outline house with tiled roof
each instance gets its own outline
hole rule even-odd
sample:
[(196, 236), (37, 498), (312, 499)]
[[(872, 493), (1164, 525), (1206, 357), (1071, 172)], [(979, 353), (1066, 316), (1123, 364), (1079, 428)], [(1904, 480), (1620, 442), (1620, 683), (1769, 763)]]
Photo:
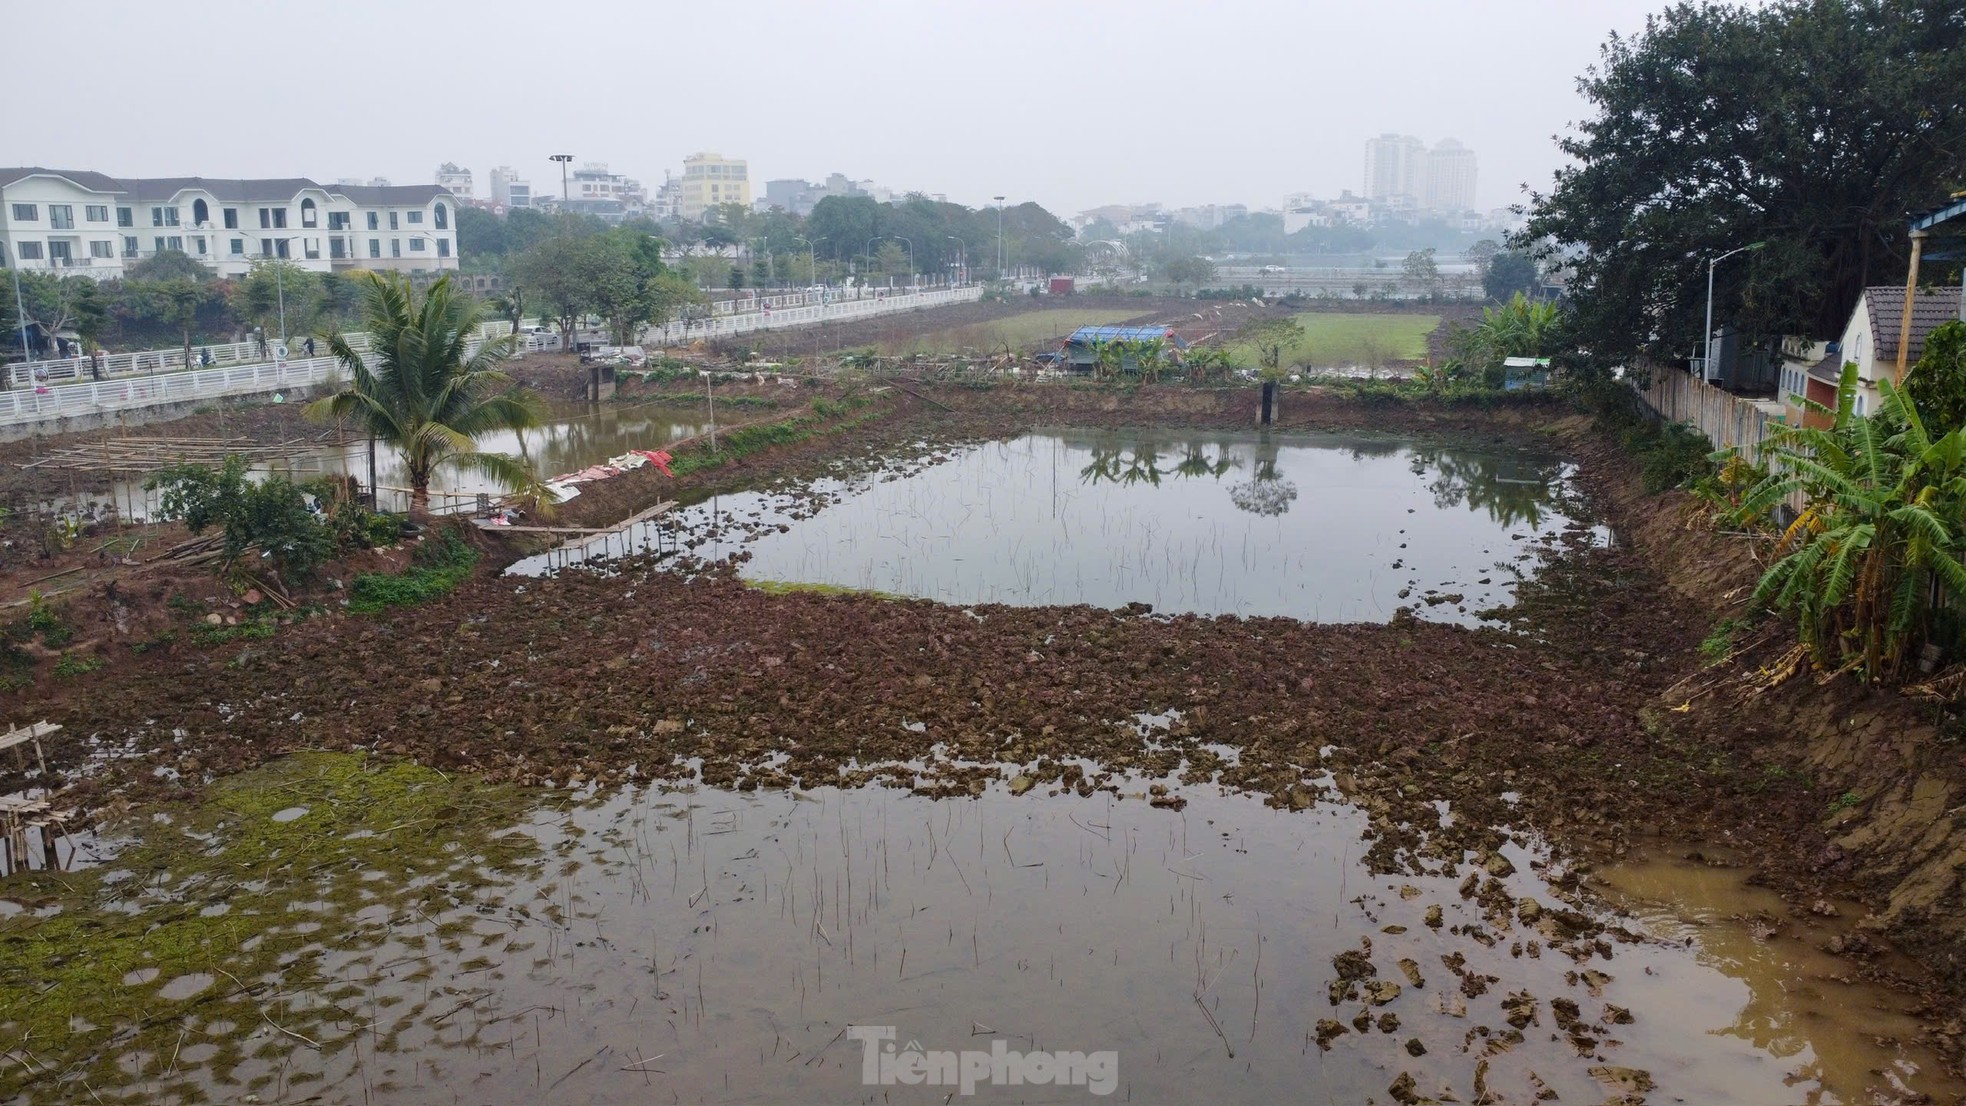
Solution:
[[(1864, 289), (1838, 342), (1812, 348), (1806, 358), (1789, 358), (1783, 377), (1783, 395), (1791, 422), (1803, 423), (1805, 410), (1795, 397), (1799, 394), (1833, 408), (1844, 363), (1856, 363), (1860, 388), (1855, 401), (1858, 414), (1874, 413), (1881, 399), (1880, 381), (1895, 378), (1907, 291), (1901, 286), (1875, 286)], [(1942, 323), (1963, 317), (1960, 287), (1920, 288), (1912, 298), (1910, 335), (1904, 362), (1907, 368), (1918, 363), (1927, 337)]]
[(22, 167), (0, 169), (0, 266), (110, 279), (122, 276), (129, 265), (164, 251), (181, 251), (224, 277), (243, 275), (256, 259), (278, 257), (318, 273), (359, 268), (430, 274), (457, 269), (459, 261), (455, 224), (457, 198), (438, 186), (323, 185), (307, 178), (239, 179), (188, 177), (118, 179), (90, 171)]

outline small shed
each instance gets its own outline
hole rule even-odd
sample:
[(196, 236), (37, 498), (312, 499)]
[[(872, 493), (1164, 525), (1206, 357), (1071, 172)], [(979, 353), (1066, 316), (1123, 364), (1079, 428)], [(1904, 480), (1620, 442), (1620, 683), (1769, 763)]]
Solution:
[[(1163, 341), (1170, 350), (1185, 350), (1187, 345), (1170, 326), (1085, 326), (1077, 329), (1067, 338), (1060, 354), (1061, 367), (1076, 371), (1091, 372), (1097, 362), (1100, 348), (1114, 342), (1128, 342)], [(1126, 371), (1137, 371), (1137, 366), (1128, 364)]]
[(1503, 361), (1505, 390), (1510, 391), (1547, 387), (1550, 379), (1550, 358), (1508, 357)]

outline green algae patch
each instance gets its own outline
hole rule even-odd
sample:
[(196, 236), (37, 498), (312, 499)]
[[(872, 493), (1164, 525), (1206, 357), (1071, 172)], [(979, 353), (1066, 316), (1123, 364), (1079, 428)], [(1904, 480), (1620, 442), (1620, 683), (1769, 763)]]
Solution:
[[(80, 872), (24, 872), (0, 882), (0, 895), (26, 908), (0, 920), (0, 1101), (30, 1092), (86, 1102), (204, 1101), (214, 1083), (263, 1092), (276, 1079), (290, 1085), (356, 1040), (368, 1019), (350, 1016), (378, 952), (407, 957), (432, 944), (455, 945), (460, 938), (428, 923), (429, 917), (489, 902), (515, 871), (531, 869), (538, 850), (529, 834), (509, 831), (533, 802), (521, 792), (357, 754), (303, 753), (213, 784), (200, 800), (111, 827), (129, 841), (110, 865)], [(315, 1063), (289, 1061), (312, 1053)]]
[(853, 588), (834, 584), (795, 582), (782, 580), (744, 580), (746, 586), (766, 594), (779, 595), (802, 593), (831, 596), (861, 596), (900, 601), (908, 597), (885, 591)]

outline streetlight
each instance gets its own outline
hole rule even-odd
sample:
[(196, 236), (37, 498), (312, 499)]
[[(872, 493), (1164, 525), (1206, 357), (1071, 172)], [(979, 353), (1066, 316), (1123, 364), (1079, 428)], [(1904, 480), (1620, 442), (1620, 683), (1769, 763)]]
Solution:
[(809, 240), (803, 236), (794, 235), (794, 240), (804, 242), (808, 245), (809, 259), (809, 278), (812, 284), (817, 284), (816, 273), (816, 242), (828, 240), (825, 235), (815, 240)]
[(570, 203), (570, 195), (568, 181), (568, 164), (574, 159), (572, 154), (555, 154), (549, 156), (549, 160), (560, 163), (562, 168), (563, 186), (563, 211)]
[(947, 234), (946, 239), (958, 242), (959, 254), (957, 269), (958, 283), (966, 283), (966, 243), (961, 238)]
[(1757, 241), (1745, 246), (1731, 250), (1710, 259), (1707, 286), (1707, 296), (1705, 322), (1705, 338), (1702, 374), (1702, 379), (1710, 379), (1712, 375), (1714, 272), (1719, 262), (1738, 253), (1757, 250), (1766, 245), (1765, 241)]
[(886, 237), (900, 240), (907, 244), (909, 252), (910, 286), (914, 284), (915, 264), (915, 256), (911, 239), (906, 236), (898, 235), (891, 235)]
[(1006, 197), (1001, 194), (994, 197), (998, 207), (998, 278), (1002, 280), (1006, 258), (1003, 229), (1003, 203)]

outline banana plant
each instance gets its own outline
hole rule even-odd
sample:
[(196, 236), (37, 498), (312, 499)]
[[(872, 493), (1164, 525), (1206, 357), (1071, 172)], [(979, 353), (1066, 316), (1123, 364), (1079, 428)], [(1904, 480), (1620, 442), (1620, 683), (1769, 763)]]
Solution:
[(1778, 534), (1773, 561), (1758, 583), (1753, 602), (1791, 616), (1818, 666), (1858, 669), (1868, 682), (1896, 677), (1938, 627), (1934, 612), (1966, 597), (1966, 429), (1956, 428), (1935, 438), (1928, 433), (1913, 403), (1888, 380), (1881, 381), (1882, 401), (1871, 417), (1856, 415), (1857, 366), (1845, 364), (1834, 410), (1810, 401), (1807, 406), (1831, 420), (1826, 427), (1781, 427), (1767, 452), (1770, 474), (1744, 495), (1737, 516), (1743, 521), (1766, 520), (1783, 502), (1798, 503), (1796, 517)]

